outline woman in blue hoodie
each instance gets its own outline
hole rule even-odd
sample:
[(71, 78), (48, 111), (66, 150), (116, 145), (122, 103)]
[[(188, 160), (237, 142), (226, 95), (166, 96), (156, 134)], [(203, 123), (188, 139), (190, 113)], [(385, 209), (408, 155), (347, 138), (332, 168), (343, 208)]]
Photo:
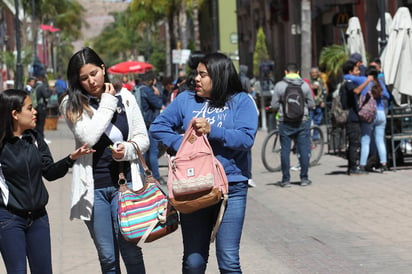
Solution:
[[(169, 148), (169, 152), (178, 150), (183, 137), (177, 133), (179, 128), (185, 130), (192, 125), (198, 133), (207, 134), (215, 155), (224, 167), (229, 183), (229, 198), (223, 220), (216, 238), (216, 254), (220, 272), (225, 273), (241, 273), (239, 254), (239, 248), (245, 214), (248, 186), (248, 177), (250, 166), (248, 162), (248, 154), (253, 146), (258, 124), (258, 117), (254, 101), (242, 88), (241, 82), (232, 61), (225, 54), (213, 53), (204, 57), (197, 66), (196, 85), (195, 92), (187, 91), (180, 94), (155, 120), (150, 127), (151, 134)], [(209, 244), (212, 231), (220, 205), (215, 205), (189, 214), (180, 214), (184, 249), (182, 269), (183, 273), (205, 273), (209, 252)], [(194, 122), (190, 123), (194, 117)]]

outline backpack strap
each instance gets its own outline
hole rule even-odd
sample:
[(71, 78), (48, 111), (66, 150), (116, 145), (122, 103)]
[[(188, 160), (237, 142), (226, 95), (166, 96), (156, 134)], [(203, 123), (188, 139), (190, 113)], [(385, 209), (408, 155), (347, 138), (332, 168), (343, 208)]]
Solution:
[(213, 243), (215, 239), (221, 223), (223, 219), (223, 217), (226, 207), (228, 198), (228, 194), (223, 194), (223, 199), (221, 203), (220, 209), (218, 214), (217, 219), (212, 232), (210, 242)]

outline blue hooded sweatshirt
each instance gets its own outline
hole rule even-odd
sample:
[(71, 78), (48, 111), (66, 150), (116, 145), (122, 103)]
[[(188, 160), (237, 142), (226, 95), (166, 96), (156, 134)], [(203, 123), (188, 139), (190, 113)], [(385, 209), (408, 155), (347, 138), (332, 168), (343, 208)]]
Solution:
[(208, 100), (197, 96), (194, 92), (186, 91), (178, 95), (175, 100), (159, 115), (151, 125), (149, 129), (154, 138), (177, 152), (184, 137), (176, 131), (181, 130), (185, 131), (193, 118), (206, 118), (212, 128), (208, 135), (208, 139), (216, 157), (220, 161), (224, 168), (229, 182), (234, 182), (247, 181), (249, 177), (250, 169), (247, 158), (253, 145), (258, 125), (258, 115), (256, 106), (252, 98), (245, 92), (241, 92), (234, 95), (227, 101), (225, 107), (221, 108), (210, 107)]

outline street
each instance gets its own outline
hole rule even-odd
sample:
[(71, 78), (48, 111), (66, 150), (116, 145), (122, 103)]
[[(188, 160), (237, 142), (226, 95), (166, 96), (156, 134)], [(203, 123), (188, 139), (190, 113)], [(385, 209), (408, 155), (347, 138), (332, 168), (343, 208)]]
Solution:
[[(412, 273), (412, 169), (408, 169), (358, 176), (346, 176), (346, 159), (326, 154), (320, 159), (320, 164), (310, 169), (309, 174), (313, 184), (304, 188), (294, 183), (291, 188), (281, 188), (275, 184), (281, 177), (281, 173), (270, 173), (265, 170), (260, 160), (260, 148), (266, 132), (259, 130), (253, 150), (253, 178), (258, 187), (249, 189), (247, 212), (241, 245), (241, 262), (244, 273), (270, 273), (277, 274), (302, 273)], [(71, 172), (57, 182), (46, 182), (50, 196), (48, 208), (51, 227), (53, 263), (54, 273), (67, 274), (100, 273), (96, 251), (86, 228), (82, 221), (69, 219), (71, 183)], [(181, 273), (182, 244), (180, 229), (171, 235), (143, 246), (147, 274)], [(62, 158), (74, 149), (74, 140), (64, 121), (60, 119), (57, 131), (45, 131), (46, 138), (52, 141), (50, 147), (55, 160)], [(219, 273), (212, 244), (207, 273)], [(166, 177), (165, 159), (161, 158), (161, 174)], [(299, 172), (292, 172), (292, 183), (299, 182)], [(6, 273), (3, 262), (0, 262), (0, 273)]]

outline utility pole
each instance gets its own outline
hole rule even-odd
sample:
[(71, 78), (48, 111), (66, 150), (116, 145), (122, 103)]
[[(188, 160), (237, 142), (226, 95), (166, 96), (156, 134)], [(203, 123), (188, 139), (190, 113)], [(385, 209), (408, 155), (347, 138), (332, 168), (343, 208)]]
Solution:
[(302, 0), (301, 5), (301, 63), (301, 73), (303, 78), (309, 78), (309, 74), (311, 66), (311, 62), (312, 58), (311, 51), (312, 47), (311, 40), (311, 5), (310, 0)]
[(19, 0), (15, 0), (15, 9), (16, 39), (16, 48), (17, 54), (16, 71), (15, 84), (15, 88), (19, 89), (23, 89), (23, 85), (22, 81), (23, 75), (23, 70), (21, 60), (21, 34), (20, 29), (19, 8)]

